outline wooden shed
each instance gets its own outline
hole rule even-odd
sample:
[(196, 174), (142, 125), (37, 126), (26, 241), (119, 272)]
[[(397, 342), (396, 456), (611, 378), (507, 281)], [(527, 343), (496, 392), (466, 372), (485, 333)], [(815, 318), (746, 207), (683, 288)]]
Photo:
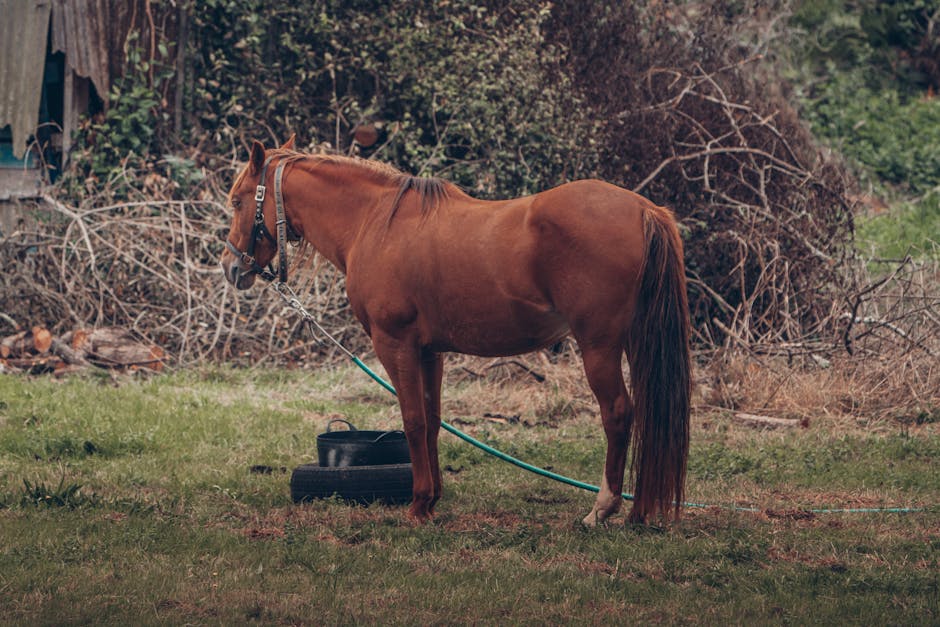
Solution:
[(33, 197), (40, 195), (43, 182), (55, 181), (68, 157), (73, 136), (83, 119), (106, 109), (112, 81), (124, 71), (125, 47), (129, 31), (155, 32), (154, 19), (150, 0), (0, 0), (0, 161), (0, 201)]

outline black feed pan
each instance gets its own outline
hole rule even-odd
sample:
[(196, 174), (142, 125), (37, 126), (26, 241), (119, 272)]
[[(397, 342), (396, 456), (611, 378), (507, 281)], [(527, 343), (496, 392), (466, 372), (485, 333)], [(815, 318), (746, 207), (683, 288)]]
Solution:
[[(317, 447), (319, 467), (342, 467), (405, 464), (411, 463), (405, 434), (401, 431), (356, 430), (348, 421), (336, 419), (329, 422), (327, 432), (317, 435)], [(332, 427), (337, 421), (348, 425), (349, 430), (333, 431)]]

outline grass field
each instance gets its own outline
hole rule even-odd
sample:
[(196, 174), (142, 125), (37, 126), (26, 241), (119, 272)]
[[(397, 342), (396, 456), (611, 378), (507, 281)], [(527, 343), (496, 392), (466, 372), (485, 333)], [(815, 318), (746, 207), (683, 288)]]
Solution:
[[(0, 623), (5, 624), (613, 624), (667, 623), (940, 624), (940, 436), (935, 408), (910, 416), (865, 415), (846, 408), (845, 398), (804, 406), (803, 429), (754, 430), (700, 398), (694, 415), (687, 497), (716, 507), (687, 509), (683, 520), (666, 528), (625, 526), (622, 515), (606, 528), (586, 530), (577, 523), (589, 509), (594, 495), (523, 473), (445, 434), (441, 439), (446, 491), (434, 523), (416, 528), (400, 507), (351, 507), (333, 500), (294, 506), (287, 490), (291, 468), (315, 459), (315, 437), (332, 417), (346, 417), (362, 428), (399, 428), (393, 399), (355, 370), (340, 369), (314, 374), (294, 371), (207, 369), (150, 377), (83, 376), (62, 380), (0, 375)], [(574, 367), (544, 365), (547, 382), (538, 384), (523, 373), (480, 379), (454, 367), (445, 386), (445, 413), (457, 426), (530, 462), (589, 482), (598, 481), (604, 442), (589, 394)], [(805, 508), (911, 506), (926, 509), (908, 514), (809, 514)], [(719, 506), (733, 503), (758, 507), (761, 513), (736, 512)], [(255, 465), (271, 466), (271, 474), (252, 474)], [(792, 407), (776, 414), (802, 417)]]

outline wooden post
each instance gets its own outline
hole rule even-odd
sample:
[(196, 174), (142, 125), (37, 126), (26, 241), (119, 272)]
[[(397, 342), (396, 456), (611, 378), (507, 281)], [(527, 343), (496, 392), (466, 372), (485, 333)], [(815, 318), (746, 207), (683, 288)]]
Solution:
[(77, 75), (66, 57), (64, 66), (63, 105), (62, 151), (62, 169), (67, 165), (69, 155), (72, 145), (72, 136), (78, 128), (81, 115), (88, 112), (89, 92), (89, 79)]
[(177, 137), (179, 137), (182, 131), (183, 119), (182, 121), (183, 99), (185, 84), (185, 57), (188, 35), (188, 13), (186, 3), (180, 3), (179, 10), (179, 17), (180, 21), (177, 42), (176, 69), (176, 88), (174, 96), (174, 130)]
[(76, 120), (75, 106), (73, 94), (74, 84), (74, 72), (66, 59), (64, 66), (63, 107), (63, 117), (61, 147), (62, 152), (61, 167), (64, 169), (66, 165), (72, 142), (72, 134), (77, 125)]

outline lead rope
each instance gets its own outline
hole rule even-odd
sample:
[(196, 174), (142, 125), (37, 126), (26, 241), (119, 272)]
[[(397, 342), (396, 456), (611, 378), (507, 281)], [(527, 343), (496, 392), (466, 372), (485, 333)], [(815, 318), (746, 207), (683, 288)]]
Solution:
[[(283, 281), (269, 283), (289, 307), (297, 311), (308, 325), (319, 332), (348, 357), (365, 373), (393, 395), (398, 396), (395, 387), (371, 369), (324, 328), (314, 316), (306, 310), (294, 291)], [(493, 456), (530, 472), (577, 488), (596, 493), (601, 489), (597, 486), (579, 481), (529, 464), (494, 448), (474, 438), (442, 420), (441, 427), (457, 437)], [(841, 508), (800, 510), (812, 513), (908, 513), (924, 511), (920, 508)], [(734, 511), (756, 513), (765, 511), (758, 508), (737, 506), (723, 506)], [(719, 506), (690, 502), (682, 502), (683, 507), (704, 509)], [(627, 500), (634, 500), (634, 495), (622, 492), (622, 497)]]

